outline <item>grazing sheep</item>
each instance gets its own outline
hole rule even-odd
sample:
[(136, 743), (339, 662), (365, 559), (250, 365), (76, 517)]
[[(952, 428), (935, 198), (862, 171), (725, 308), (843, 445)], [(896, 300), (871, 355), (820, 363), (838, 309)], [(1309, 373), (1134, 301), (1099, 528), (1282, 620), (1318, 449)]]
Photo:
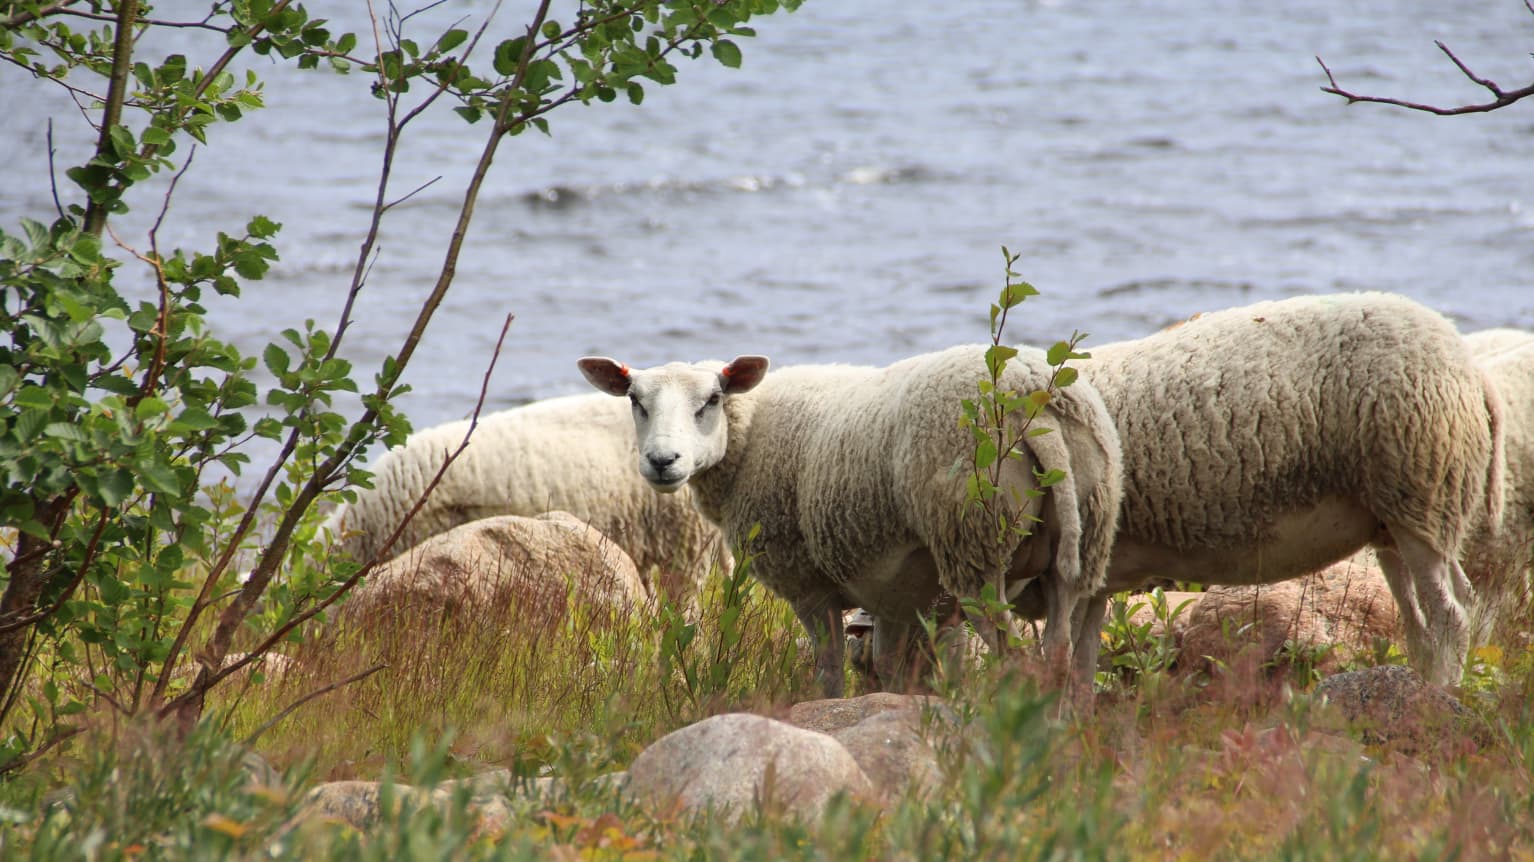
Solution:
[[(674, 600), (688, 599), (714, 563), (727, 568), (732, 561), (717, 530), (698, 514), (686, 495), (658, 495), (632, 469), (637, 457), (629, 409), (619, 401), (596, 394), (556, 398), (482, 416), (467, 446), (395, 543), (390, 556), (405, 551), (425, 539), (472, 521), (498, 515), (531, 516), (560, 509), (588, 522), (633, 558), (643, 575), (659, 567), (663, 592)], [(332, 531), (343, 536), (343, 548), (358, 560), (375, 556), (441, 466), (448, 453), (457, 449), (469, 427), (466, 419), (424, 429), (385, 454), (374, 468), (374, 489), (357, 489), (358, 500), (337, 510), (329, 520)]]
[[(1448, 320), (1402, 296), (1366, 293), (1288, 299), (1207, 314), (1146, 338), (1098, 347), (1077, 367), (1103, 396), (1124, 444), (1124, 496), (1106, 589), (1088, 608), (1088, 626), (1095, 631), (1109, 593), (1139, 586), (1154, 577), (1233, 585), (1279, 582), (1319, 569), (1373, 543), (1402, 616), (1409, 654), (1427, 678), (1437, 683), (1457, 683), (1468, 648), (1466, 609), (1473, 593), (1458, 560), (1464, 538), (1481, 519), (1500, 520), (1502, 441), (1499, 397)], [(1022, 613), (1039, 616), (1039, 596), (1026, 594), (1018, 601)]]
[(1501, 525), (1481, 523), (1466, 544), (1462, 560), (1467, 575), (1477, 592), (1481, 609), (1478, 635), (1485, 637), (1493, 625), (1510, 620), (1509, 614), (1527, 605), (1531, 559), (1534, 554), (1534, 334), (1512, 329), (1494, 329), (1465, 335), (1465, 341), (1478, 364), (1488, 373), (1504, 402), (1506, 435), (1506, 467), (1504, 478), (1506, 505)]
[[(1034, 542), (1012, 534), (999, 541), (995, 523), (966, 500), (966, 473), (974, 455), (974, 438), (959, 423), (962, 399), (975, 396), (986, 369), (983, 347), (960, 347), (880, 367), (798, 366), (766, 375), (767, 359), (744, 355), (728, 363), (671, 364), (639, 371), (600, 356), (580, 359), (581, 371), (599, 390), (630, 398), (639, 444), (638, 470), (658, 490), (693, 488), (696, 505), (734, 541), (742, 541), (760, 524), (760, 555), (753, 564), (755, 576), (789, 603), (813, 640), (817, 674), (828, 697), (841, 695), (843, 676), (842, 610), (863, 607), (875, 617), (874, 650), (880, 675), (904, 648), (913, 629), (946, 596), (977, 596), (985, 583), (1021, 584), (1033, 579), (1046, 606), (1045, 648), (1064, 664), (1086, 598), (1098, 591), (1104, 577), (1119, 500), (1120, 462), (1114, 427), (1095, 391), (1079, 382), (1060, 391), (1036, 422), (1055, 431), (1024, 439), (1024, 458), (1005, 460), (1002, 487), (1018, 492), (1035, 486), (1034, 468), (1063, 470), (1068, 477), (1039, 498), (1019, 494), (1008, 515), (1018, 525), (1036, 516)], [(1002, 386), (1022, 393), (1044, 388), (1051, 372), (1042, 352), (1025, 349), (1008, 364)]]

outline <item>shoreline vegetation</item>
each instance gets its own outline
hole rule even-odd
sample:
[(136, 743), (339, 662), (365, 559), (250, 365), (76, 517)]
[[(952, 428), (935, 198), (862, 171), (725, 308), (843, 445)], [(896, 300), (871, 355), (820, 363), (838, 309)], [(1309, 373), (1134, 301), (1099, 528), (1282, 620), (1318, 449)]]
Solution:
[[(940, 777), (923, 787), (878, 786), (877, 798), (833, 797), (812, 821), (771, 809), (697, 815), (631, 800), (604, 776), (620, 773), (663, 735), (715, 716), (746, 712), (785, 721), (818, 692), (796, 622), (784, 603), (751, 585), (749, 559), (729, 577), (712, 577), (691, 613), (651, 601), (626, 612), (551, 595), (552, 601), (468, 604), (451, 610), (406, 607), (335, 622), (210, 699), (207, 719), (184, 741), (137, 722), (97, 725), (0, 788), (5, 847), (45, 858), (132, 858), (145, 852), (163, 858), (401, 858), (726, 858), (916, 859), (961, 853), (977, 857), (1190, 858), (1523, 858), (1534, 850), (1530, 764), (1534, 754), (1534, 649), (1514, 625), (1476, 654), (1454, 710), (1398, 713), (1389, 727), (1347, 722), (1324, 704), (1314, 660), (1325, 645), (1289, 645), (1273, 657), (1239, 649), (1217, 664), (1179, 661), (1170, 632), (1186, 612), (1153, 592), (1110, 614), (1096, 711), (1060, 721), (1029, 660), (978, 658), (942, 678), (920, 731)], [(1383, 646), (1338, 668), (1400, 667), (1400, 651)], [(323, 693), (271, 724), (272, 717), (293, 701), (379, 665), (384, 669)], [(347, 791), (343, 804), (317, 798), (321, 786)], [(1249, 630), (1232, 630), (1233, 647), (1251, 642)]]

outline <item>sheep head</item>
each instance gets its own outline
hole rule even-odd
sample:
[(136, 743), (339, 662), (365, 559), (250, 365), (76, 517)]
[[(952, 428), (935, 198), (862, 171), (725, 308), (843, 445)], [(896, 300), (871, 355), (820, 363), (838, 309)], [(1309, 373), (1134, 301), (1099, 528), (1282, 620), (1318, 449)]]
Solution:
[(633, 369), (608, 357), (584, 357), (577, 362), (581, 372), (594, 387), (609, 394), (628, 397), (632, 405), (638, 446), (638, 467), (642, 476), (657, 490), (670, 493), (680, 489), (693, 476), (719, 462), (724, 457), (727, 444), (727, 424), (722, 406), (725, 398), (752, 390), (764, 378), (769, 362), (768, 357), (746, 355), (725, 363), (672, 363), (648, 369)]

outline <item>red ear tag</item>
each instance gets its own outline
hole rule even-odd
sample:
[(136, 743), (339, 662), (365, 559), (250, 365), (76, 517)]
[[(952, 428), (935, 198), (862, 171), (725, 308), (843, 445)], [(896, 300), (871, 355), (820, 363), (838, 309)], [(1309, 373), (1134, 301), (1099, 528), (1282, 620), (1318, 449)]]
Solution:
[(727, 365), (721, 370), (721, 374), (727, 378), (733, 376), (734, 370), (731, 365)]
[(621, 375), (625, 377), (630, 377), (630, 367), (623, 363), (619, 363), (619, 370)]

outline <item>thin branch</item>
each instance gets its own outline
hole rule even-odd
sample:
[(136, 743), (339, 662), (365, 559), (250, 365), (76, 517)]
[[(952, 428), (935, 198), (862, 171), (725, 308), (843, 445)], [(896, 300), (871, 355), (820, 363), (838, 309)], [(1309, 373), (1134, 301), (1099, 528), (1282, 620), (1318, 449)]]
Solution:
[[(58, 13), (66, 11), (67, 7), (80, 0), (64, 0), (60, 2), (33, 10), (24, 10), (0, 20), (0, 26), (9, 29), (19, 27)], [(99, 16), (105, 18), (109, 16)]]
[(413, 197), (441, 180), (442, 176), (439, 175), (417, 187), (403, 196), (397, 199), (384, 204), (383, 209), (385, 212), (407, 201)]
[[(227, 35), (229, 29), (210, 24), (206, 18), (200, 21), (190, 22), (146, 18), (139, 21), (144, 24), (155, 27), (174, 29), (202, 29)], [(101, 21), (114, 21), (114, 16), (103, 14), (62, 8), (65, 4), (59, 4), (56, 15)]]
[(57, 214), (62, 219), (65, 215), (58, 192), (58, 186), (56, 178), (56, 166), (55, 159), (57, 152), (53, 139), (53, 128), (52, 117), (48, 117), (46, 137), (49, 169), (50, 189)]
[[(1437, 46), (1466, 78), (1489, 91), (1493, 97), (1491, 101), (1448, 107), (1426, 104), (1402, 99), (1358, 94), (1341, 87), (1332, 71), (1318, 55), (1316, 59), (1328, 78), (1329, 86), (1321, 87), (1322, 91), (1346, 99), (1349, 104), (1363, 102), (1391, 105), (1442, 116), (1449, 116), (1494, 111), (1534, 95), (1534, 83), (1515, 90), (1505, 90), (1490, 79), (1476, 73), (1441, 41), (1434, 41)], [(1534, 0), (1525, 0), (1525, 4), (1534, 14)]]
[(243, 745), (252, 746), (262, 735), (303, 705), (319, 697), (343, 687), (362, 680), (390, 666), (385, 663), (380, 663), (359, 673), (315, 690), (301, 697), (280, 711), (270, 719), (259, 726), (244, 740)]
[(29, 615), (0, 624), (0, 634), (34, 624), (56, 614), (71, 597), (82, 581), (94, 558), (105, 528), (110, 521), (109, 512), (104, 508), (100, 514), (96, 528), (87, 546), (84, 558), (78, 566), (71, 581), (48, 607)]
[(34, 750), (18, 756), (0, 766), (0, 776), (7, 775), (32, 763), (55, 747), (83, 732), (85, 727), (72, 727), (56, 734)]

